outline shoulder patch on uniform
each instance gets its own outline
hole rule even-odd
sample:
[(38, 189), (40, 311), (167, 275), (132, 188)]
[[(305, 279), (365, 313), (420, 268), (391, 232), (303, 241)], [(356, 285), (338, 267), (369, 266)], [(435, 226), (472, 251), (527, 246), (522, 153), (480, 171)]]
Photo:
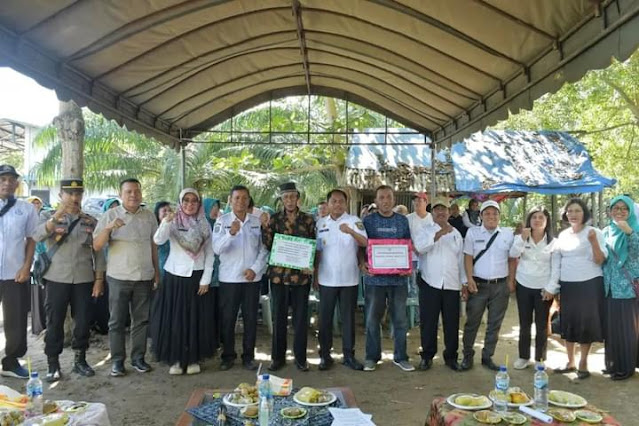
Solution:
[(364, 225), (362, 221), (359, 221), (355, 223), (355, 226), (360, 230), (364, 230)]
[(222, 227), (221, 223), (217, 222), (216, 221), (213, 232), (216, 233), (217, 233), (221, 232), (222, 228)]

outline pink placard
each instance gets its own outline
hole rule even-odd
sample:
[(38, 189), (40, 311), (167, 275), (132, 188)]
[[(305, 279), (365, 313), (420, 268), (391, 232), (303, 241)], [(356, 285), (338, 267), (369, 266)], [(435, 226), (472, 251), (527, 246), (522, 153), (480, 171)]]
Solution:
[(374, 275), (408, 275), (412, 273), (412, 241), (409, 239), (368, 239), (367, 254), (369, 268), (369, 272)]

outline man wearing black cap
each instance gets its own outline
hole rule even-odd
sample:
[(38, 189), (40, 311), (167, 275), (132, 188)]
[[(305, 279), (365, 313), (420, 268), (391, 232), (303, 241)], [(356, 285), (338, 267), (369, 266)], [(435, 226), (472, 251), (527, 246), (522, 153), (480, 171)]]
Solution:
[[(308, 371), (309, 367), (306, 356), (308, 331), (308, 300), (313, 272), (276, 266), (269, 266), (268, 274), (271, 284), (271, 294), (273, 302), (273, 311), (274, 327), (272, 345), (272, 362), (269, 369), (275, 372), (285, 365), (285, 358), (287, 343), (287, 316), (289, 303), (292, 307), (293, 313), (294, 341), (294, 351), (296, 367), (301, 371)], [(271, 251), (274, 235), (278, 233), (311, 239), (316, 239), (315, 221), (311, 215), (301, 212), (297, 206), (301, 195), (293, 182), (281, 184), (279, 194), (284, 209), (273, 215), (262, 233), (264, 245)]]
[(18, 174), (13, 166), (7, 165), (0, 165), (0, 300), (2, 304), (4, 329), (6, 341), (5, 356), (2, 360), (2, 376), (28, 379), (28, 371), (20, 365), (18, 358), (24, 356), (27, 350), (27, 318), (29, 302), (29, 288), (28, 283), (35, 247), (33, 236), (37, 223), (37, 214), (32, 204), (16, 199), (14, 195), (18, 185)]
[(97, 223), (96, 219), (80, 210), (84, 190), (82, 179), (66, 179), (60, 181), (60, 205), (55, 212), (46, 211), (41, 214), (40, 223), (34, 235), (35, 241), (45, 241), (48, 252), (52, 254), (51, 265), (44, 275), (46, 294), (45, 308), (47, 317), (47, 332), (45, 338), (45, 353), (48, 358), (48, 371), (45, 380), (53, 383), (61, 378), (59, 356), (62, 352), (64, 340), (64, 323), (68, 306), (71, 306), (74, 324), (72, 347), (75, 352), (73, 372), (88, 377), (95, 375), (94, 370), (87, 364), (85, 355), (89, 344), (91, 309), (91, 297), (97, 298), (103, 293), (104, 285), (105, 258), (102, 250), (97, 251), (93, 250), (93, 232)]

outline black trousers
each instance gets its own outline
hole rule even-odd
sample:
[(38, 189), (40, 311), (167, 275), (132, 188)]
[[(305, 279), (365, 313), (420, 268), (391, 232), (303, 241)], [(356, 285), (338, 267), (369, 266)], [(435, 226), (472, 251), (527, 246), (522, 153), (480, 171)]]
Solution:
[(329, 356), (333, 343), (333, 318), (336, 304), (339, 303), (340, 315), (342, 323), (342, 341), (343, 353), (345, 358), (354, 356), (355, 332), (355, 311), (357, 306), (358, 286), (331, 287), (320, 285), (319, 290), (320, 301), (319, 304), (319, 339), (320, 349), (319, 353), (320, 357), (324, 358)]
[(544, 301), (541, 296), (542, 290), (529, 288), (517, 283), (516, 290), (516, 294), (519, 316), (520, 327), (519, 338), (519, 358), (530, 360), (531, 328), (534, 313), (534, 319), (536, 331), (535, 344), (535, 360), (540, 361), (546, 359), (547, 339), (547, 331), (549, 312), (552, 301)]
[(221, 357), (223, 361), (231, 361), (237, 358), (235, 350), (235, 328), (238, 312), (241, 306), (244, 329), (242, 346), (243, 350), (242, 358), (243, 362), (252, 361), (254, 357), (257, 327), (257, 315), (259, 302), (261, 282), (241, 283), (226, 283), (220, 282), (219, 298), (219, 302), (222, 324), (223, 348)]
[(437, 353), (437, 338), (440, 312), (442, 317), (445, 348), (443, 355), (445, 362), (452, 362), (458, 359), (459, 337), (460, 292), (456, 290), (447, 290), (437, 289), (429, 285), (419, 276), (418, 277), (420, 324), (420, 332), (422, 349), (421, 358), (427, 360), (432, 359)]
[(19, 366), (18, 359), (26, 354), (27, 348), (27, 336), (28, 308), (30, 301), (29, 283), (17, 283), (12, 280), (2, 280), (0, 283), (0, 302), (2, 302), (3, 314), (3, 324), (6, 342), (5, 349), (5, 356), (2, 360), (2, 366), (4, 370), (9, 370)]
[(70, 304), (74, 327), (72, 342), (72, 350), (86, 351), (89, 345), (90, 327), (90, 321), (92, 317), (92, 293), (93, 283), (70, 284), (46, 281), (46, 295), (45, 308), (47, 316), (47, 331), (45, 337), (45, 354), (50, 358), (56, 358), (63, 352), (64, 338), (64, 325), (67, 309)]
[(31, 302), (30, 304), (32, 329), (31, 334), (38, 336), (46, 327), (46, 313), (44, 305), (46, 296), (44, 287), (36, 283), (31, 285), (30, 286), (30, 298)]
[(287, 327), (288, 307), (292, 306), (292, 320), (294, 331), (294, 339), (293, 350), (296, 361), (302, 363), (306, 363), (306, 355), (308, 335), (308, 300), (310, 289), (310, 285), (293, 285), (271, 284), (271, 295), (273, 303), (273, 323), (274, 321), (272, 344), (272, 360), (284, 362), (287, 348)]

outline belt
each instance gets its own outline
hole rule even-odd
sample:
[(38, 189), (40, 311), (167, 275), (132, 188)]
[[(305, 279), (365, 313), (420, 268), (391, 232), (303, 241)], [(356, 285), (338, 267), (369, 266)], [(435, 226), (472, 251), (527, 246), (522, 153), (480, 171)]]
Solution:
[(479, 284), (496, 284), (500, 282), (505, 281), (507, 277), (492, 279), (488, 280), (481, 278), (477, 277), (473, 277), (474, 281)]

